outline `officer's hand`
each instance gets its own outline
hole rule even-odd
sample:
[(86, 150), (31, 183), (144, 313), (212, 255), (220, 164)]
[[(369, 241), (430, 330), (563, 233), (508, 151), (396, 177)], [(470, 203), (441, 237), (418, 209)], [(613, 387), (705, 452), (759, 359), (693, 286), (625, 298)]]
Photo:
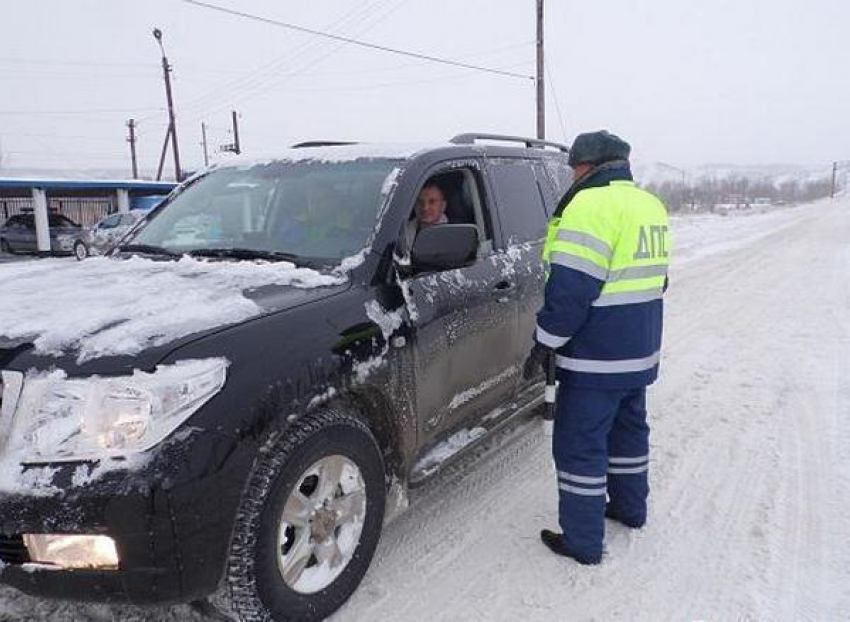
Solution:
[(547, 362), (551, 349), (544, 346), (536, 342), (528, 356), (524, 364), (523, 371), (523, 379), (527, 381), (537, 376), (542, 369), (545, 374)]

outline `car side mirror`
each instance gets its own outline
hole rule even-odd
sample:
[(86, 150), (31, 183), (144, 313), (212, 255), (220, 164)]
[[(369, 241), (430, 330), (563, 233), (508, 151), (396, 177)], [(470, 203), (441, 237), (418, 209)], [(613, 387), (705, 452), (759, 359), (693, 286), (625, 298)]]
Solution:
[(479, 241), (477, 226), (470, 224), (442, 224), (428, 227), (421, 230), (416, 237), (411, 252), (411, 258), (412, 268), (417, 271), (432, 270), (444, 270), (462, 268), (475, 262)]

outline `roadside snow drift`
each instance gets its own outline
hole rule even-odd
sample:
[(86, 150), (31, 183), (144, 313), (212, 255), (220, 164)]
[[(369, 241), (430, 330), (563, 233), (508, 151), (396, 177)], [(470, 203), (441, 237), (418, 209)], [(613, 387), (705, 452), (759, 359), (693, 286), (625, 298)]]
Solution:
[(177, 261), (155, 261), (138, 257), (125, 260), (94, 258), (81, 262), (58, 259), (26, 262), (0, 266), (0, 341), (33, 338), (37, 352), (56, 355), (69, 351), (77, 352), (79, 362), (110, 355), (131, 355), (151, 346), (160, 345), (189, 334), (240, 321), (262, 313), (262, 308), (244, 295), (243, 291), (265, 285), (285, 285), (308, 288), (336, 285), (347, 280), (343, 273), (324, 274), (286, 262), (268, 263), (241, 261), (206, 261), (185, 257)]

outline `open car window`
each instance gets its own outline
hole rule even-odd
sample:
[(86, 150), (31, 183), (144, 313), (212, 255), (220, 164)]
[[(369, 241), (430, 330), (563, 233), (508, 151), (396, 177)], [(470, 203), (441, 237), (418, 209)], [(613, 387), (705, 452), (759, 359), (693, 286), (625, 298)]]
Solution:
[[(433, 185), (437, 187), (445, 200), (444, 224), (474, 224), (478, 230), (479, 244), (478, 257), (488, 256), (493, 251), (493, 229), (489, 206), (481, 183), (480, 174), (477, 168), (470, 166), (468, 167), (454, 167), (449, 171), (436, 173), (428, 177), (418, 189), (416, 196), (418, 198), (424, 187)], [(413, 205), (402, 236), (401, 245), (405, 252), (409, 252), (421, 227), (416, 205)]]

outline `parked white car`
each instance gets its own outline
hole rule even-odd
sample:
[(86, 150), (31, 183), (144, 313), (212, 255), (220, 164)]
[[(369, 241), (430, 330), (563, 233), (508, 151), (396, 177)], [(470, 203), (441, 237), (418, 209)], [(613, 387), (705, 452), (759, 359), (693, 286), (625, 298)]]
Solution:
[(149, 212), (140, 210), (135, 210), (128, 213), (117, 213), (109, 215), (93, 226), (82, 230), (78, 238), (74, 241), (73, 248), (74, 254), (78, 260), (82, 260), (89, 256), (102, 254), (125, 235), (128, 231), (144, 217)]

